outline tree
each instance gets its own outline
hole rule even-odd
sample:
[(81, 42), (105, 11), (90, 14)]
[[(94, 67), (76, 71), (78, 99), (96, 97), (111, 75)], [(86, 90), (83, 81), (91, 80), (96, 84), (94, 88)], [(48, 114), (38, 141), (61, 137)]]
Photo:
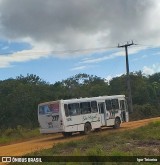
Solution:
[[(0, 125), (3, 129), (11, 127), (15, 128), (19, 125), (32, 128), (38, 126), (37, 113), (37, 107), (39, 103), (45, 102), (53, 100), (66, 99), (84, 97), (90, 97), (106, 95), (112, 95), (127, 94), (126, 77), (125, 75), (119, 76), (112, 79), (109, 84), (103, 79), (99, 77), (82, 73), (84, 74), (78, 74), (69, 78), (65, 80), (50, 84), (44, 81), (38, 76), (31, 74), (29, 74), (25, 77), (21, 75), (16, 78), (17, 79), (10, 78), (6, 80), (0, 81)], [(138, 119), (152, 116), (156, 116), (160, 115), (160, 106), (159, 102), (160, 98), (160, 73), (154, 74), (148, 77), (144, 76), (141, 72), (130, 73), (131, 83), (132, 95), (134, 107), (134, 111), (132, 115), (131, 114), (131, 119)]]

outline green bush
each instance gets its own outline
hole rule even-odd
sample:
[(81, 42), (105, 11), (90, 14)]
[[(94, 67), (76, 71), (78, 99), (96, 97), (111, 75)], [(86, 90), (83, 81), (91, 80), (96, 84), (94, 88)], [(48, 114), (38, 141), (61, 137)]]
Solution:
[(0, 142), (1, 144), (5, 143), (9, 143), (17, 140), (30, 138), (38, 136), (41, 136), (38, 128), (36, 129), (27, 129), (23, 127), (20, 125), (18, 125), (17, 128), (9, 128), (5, 130), (0, 130)]
[(145, 105), (133, 105), (133, 112), (134, 113), (130, 114), (130, 119), (131, 121), (136, 120), (138, 120), (148, 118), (159, 116), (160, 116), (160, 109), (159, 109), (156, 107), (152, 105), (148, 104), (143, 104)]
[(95, 146), (88, 149), (87, 148), (86, 155), (89, 156), (105, 156), (105, 152), (103, 147), (101, 146), (103, 145), (98, 145), (96, 144)]

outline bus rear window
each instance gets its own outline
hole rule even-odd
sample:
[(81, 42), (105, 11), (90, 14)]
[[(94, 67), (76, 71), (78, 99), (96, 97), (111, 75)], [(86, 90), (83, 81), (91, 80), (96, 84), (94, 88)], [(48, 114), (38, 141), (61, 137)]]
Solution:
[(48, 104), (39, 106), (39, 115), (43, 115), (49, 113), (57, 113), (55, 114), (59, 113), (59, 103), (50, 103), (52, 104)]
[(51, 112), (48, 106), (49, 105), (41, 105), (43, 106), (39, 106), (39, 115), (43, 115), (48, 113)]

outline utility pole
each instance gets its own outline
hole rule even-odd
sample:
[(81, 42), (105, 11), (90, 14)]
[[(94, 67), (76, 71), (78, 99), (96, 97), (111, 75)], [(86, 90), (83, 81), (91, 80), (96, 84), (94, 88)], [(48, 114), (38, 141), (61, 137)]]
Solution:
[(129, 67), (128, 52), (128, 47), (132, 45), (136, 45), (133, 43), (133, 40), (132, 43), (128, 43), (127, 41), (127, 44), (123, 45), (120, 46), (118, 43), (118, 48), (123, 48), (124, 47), (125, 48), (126, 58), (126, 65), (127, 79), (127, 86), (128, 100), (128, 104), (129, 112), (132, 113), (133, 111), (132, 99), (131, 90), (130, 78), (129, 71)]

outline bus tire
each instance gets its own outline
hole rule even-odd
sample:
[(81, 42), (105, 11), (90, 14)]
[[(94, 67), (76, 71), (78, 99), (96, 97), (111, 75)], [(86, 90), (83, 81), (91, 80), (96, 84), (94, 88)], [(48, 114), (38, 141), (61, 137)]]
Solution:
[(115, 120), (115, 126), (114, 124), (113, 128), (116, 129), (120, 128), (120, 124), (121, 124), (120, 118), (117, 117)]
[(101, 128), (97, 128), (93, 131), (98, 132), (102, 131), (101, 130)]
[(62, 132), (62, 133), (64, 137), (68, 137), (72, 136), (72, 132)]
[(89, 123), (85, 123), (84, 128), (84, 134), (87, 135), (90, 133), (92, 128), (91, 129), (91, 124)]

